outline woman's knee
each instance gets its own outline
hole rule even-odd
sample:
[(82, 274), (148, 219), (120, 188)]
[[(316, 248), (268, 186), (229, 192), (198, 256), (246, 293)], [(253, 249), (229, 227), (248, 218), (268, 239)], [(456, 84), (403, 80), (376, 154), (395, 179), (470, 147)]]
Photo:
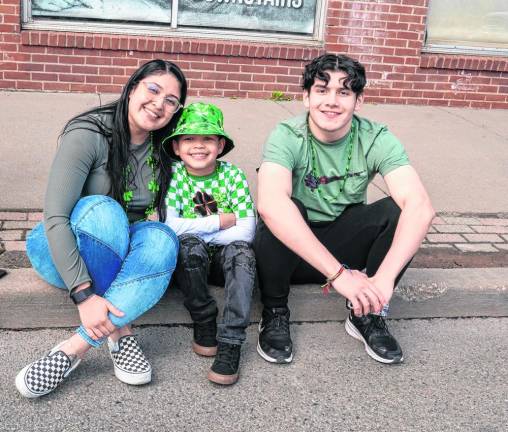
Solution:
[(27, 255), (33, 268), (39, 275), (43, 279), (51, 285), (61, 289), (66, 289), (66, 287), (52, 260), (48, 242), (43, 222), (39, 222), (32, 230), (27, 237), (26, 245)]
[(100, 195), (91, 195), (80, 199), (76, 204), (71, 214), (70, 219), (71, 226), (76, 236), (79, 245), (80, 235), (88, 235), (105, 244), (112, 249), (121, 257), (125, 256), (128, 250), (129, 242), (129, 222), (125, 212), (121, 205), (111, 197)]
[(145, 261), (153, 263), (161, 272), (174, 270), (179, 252), (179, 241), (174, 231), (166, 225), (159, 222), (141, 222), (133, 225), (131, 231), (131, 249), (143, 248), (143, 252), (139, 258)]

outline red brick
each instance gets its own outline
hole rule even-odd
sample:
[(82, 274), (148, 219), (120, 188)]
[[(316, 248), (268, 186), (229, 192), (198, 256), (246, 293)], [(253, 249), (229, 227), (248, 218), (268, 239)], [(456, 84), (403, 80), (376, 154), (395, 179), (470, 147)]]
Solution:
[(3, 211), (5, 212), (0, 212), (0, 220), (5, 221), (25, 221), (29, 218), (28, 217), (26, 212), (7, 212)]
[(5, 72), (4, 73), (4, 78), (8, 80), (10, 79), (13, 80), (29, 80), (30, 78), (30, 73), (28, 72), (14, 71), (7, 71)]
[(22, 241), (6, 241), (5, 240), (4, 245), (6, 251), (26, 251), (26, 242)]
[(70, 73), (72, 70), (70, 65), (52, 64), (46, 64), (45, 67), (45, 72), (57, 72)]
[(36, 63), (19, 63), (18, 68), (19, 70), (24, 71), (43, 71), (44, 69), (44, 64)]
[(82, 83), (85, 81), (85, 77), (83, 75), (63, 74), (59, 74), (59, 80), (65, 82)]
[(32, 77), (31, 75), (32, 80), (43, 81), (59, 81), (59, 76), (55, 73), (32, 73)]
[(50, 91), (64, 91), (68, 92), (71, 88), (69, 83), (51, 82), (43, 82), (43, 90)]

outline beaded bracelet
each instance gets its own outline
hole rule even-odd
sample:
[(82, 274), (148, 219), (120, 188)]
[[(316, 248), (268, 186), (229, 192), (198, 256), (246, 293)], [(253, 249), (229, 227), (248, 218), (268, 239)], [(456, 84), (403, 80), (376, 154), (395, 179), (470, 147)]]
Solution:
[(321, 287), (323, 291), (323, 294), (327, 295), (328, 294), (332, 284), (332, 282), (336, 280), (344, 271), (345, 270), (349, 269), (346, 265), (342, 264), (341, 265), (337, 273), (329, 278), (327, 278), (325, 283)]

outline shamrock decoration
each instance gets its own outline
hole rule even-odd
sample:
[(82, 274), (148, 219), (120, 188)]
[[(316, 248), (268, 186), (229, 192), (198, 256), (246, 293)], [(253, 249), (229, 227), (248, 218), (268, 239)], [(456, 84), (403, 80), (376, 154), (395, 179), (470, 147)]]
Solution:
[(217, 203), (213, 196), (208, 194), (205, 192), (197, 191), (194, 197), (193, 196), (193, 201), (196, 205), (194, 210), (202, 216), (206, 216), (216, 214), (218, 210)]

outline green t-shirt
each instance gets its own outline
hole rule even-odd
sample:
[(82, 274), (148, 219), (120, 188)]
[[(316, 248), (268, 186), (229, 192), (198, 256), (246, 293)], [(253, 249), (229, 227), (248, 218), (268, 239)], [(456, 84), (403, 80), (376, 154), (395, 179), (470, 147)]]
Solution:
[(213, 196), (217, 204), (218, 213), (234, 213), (237, 218), (244, 218), (250, 216), (255, 216), (253, 203), (245, 175), (241, 169), (228, 162), (218, 160), (215, 171), (208, 176), (195, 176), (188, 174), (182, 161), (175, 161), (171, 163), (172, 177), (166, 199), (166, 203), (169, 209), (175, 209), (181, 218), (196, 218), (200, 216), (195, 210), (195, 205), (193, 198), (199, 190)]
[[(356, 131), (352, 138), (352, 147), (349, 171), (344, 181), (349, 150), (349, 135), (334, 143), (322, 143), (312, 136), (308, 127), (307, 114), (279, 123), (264, 144), (263, 162), (274, 162), (292, 171), (292, 196), (302, 202), (307, 209), (309, 220), (314, 221), (330, 221), (339, 216), (348, 205), (365, 202), (367, 187), (377, 172), (384, 176), (396, 168), (410, 164), (407, 155), (401, 143), (385, 126), (356, 116), (352, 117)], [(344, 183), (342, 192), (339, 191)], [(313, 156), (315, 160), (313, 169)]]

